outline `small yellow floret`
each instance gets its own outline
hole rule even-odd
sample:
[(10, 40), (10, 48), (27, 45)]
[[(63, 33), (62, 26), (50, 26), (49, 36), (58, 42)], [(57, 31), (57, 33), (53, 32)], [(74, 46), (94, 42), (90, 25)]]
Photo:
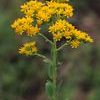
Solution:
[(33, 27), (35, 26), (32, 26), (27, 30), (28, 36), (34, 36), (39, 33), (39, 29), (40, 30), (37, 26)]
[(73, 48), (77, 48), (79, 46), (80, 42), (81, 41), (75, 40), (74, 40), (70, 42), (71, 47)]
[(20, 54), (26, 55), (28, 55), (26, 56), (31, 55), (37, 52), (37, 50), (36, 43), (34, 42), (27, 42), (29, 43), (25, 43), (23, 46), (23, 47), (20, 48), (19, 51)]
[(53, 34), (53, 38), (57, 41), (60, 41), (62, 37), (62, 34), (60, 33), (56, 33), (58, 34)]

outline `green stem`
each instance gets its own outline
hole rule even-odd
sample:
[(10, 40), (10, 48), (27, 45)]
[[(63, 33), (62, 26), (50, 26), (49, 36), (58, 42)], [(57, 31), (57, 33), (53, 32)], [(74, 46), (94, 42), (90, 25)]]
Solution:
[(51, 44), (52, 44), (54, 43), (50, 40), (44, 35), (40, 33), (39, 35), (45, 39), (45, 40)]
[(35, 55), (44, 59), (49, 59), (47, 57), (41, 54), (37, 53)]
[(53, 69), (53, 81), (52, 79), (55, 89), (53, 96), (53, 99), (51, 100), (57, 100), (57, 96), (56, 89), (57, 85), (56, 87), (57, 75), (57, 52), (56, 41), (54, 39), (54, 44), (52, 48), (52, 57), (53, 67), (52, 65)]
[(68, 43), (66, 43), (64, 44), (57, 49), (57, 51), (59, 51), (64, 48), (64, 47), (68, 45)]
[(44, 59), (44, 61), (48, 63), (52, 63), (50, 59), (43, 55), (38, 53), (35, 53), (37, 54), (33, 54)]

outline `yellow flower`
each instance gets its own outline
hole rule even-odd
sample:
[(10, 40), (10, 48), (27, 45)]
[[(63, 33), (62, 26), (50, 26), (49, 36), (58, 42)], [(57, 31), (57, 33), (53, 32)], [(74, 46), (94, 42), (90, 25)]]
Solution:
[(58, 34), (53, 34), (53, 38), (57, 41), (60, 41), (62, 37), (62, 34), (60, 33), (56, 33)]
[(30, 36), (37, 35), (35, 34), (39, 32), (39, 29), (36, 25), (35, 27), (31, 24), (33, 24), (33, 18), (29, 17), (22, 17), (24, 18), (20, 18), (17, 20), (12, 24), (12, 28), (14, 28), (16, 32), (17, 33), (21, 35), (25, 32), (26, 32), (28, 36)]
[(67, 21), (67, 20), (58, 19), (55, 23), (50, 26), (49, 27), (49, 32), (52, 33), (53, 37), (53, 39), (57, 40), (55, 41), (60, 41), (64, 36), (66, 40), (66, 42), (70, 42), (68, 43), (70, 44), (72, 48), (77, 48), (79, 46), (80, 42), (93, 42), (93, 40), (88, 34), (77, 29), (71, 24), (68, 22)]
[(87, 41), (85, 42), (89, 42), (92, 43), (93, 41), (93, 39), (89, 36), (87, 36), (85, 40)]
[(41, 2), (36, 1), (38, 0), (32, 1), (34, 0), (30, 0), (30, 1), (21, 6), (21, 10), (25, 15), (30, 17), (34, 16), (35, 13), (39, 10), (40, 10), (43, 5), (43, 3)]
[(81, 41), (75, 40), (74, 40), (70, 42), (71, 47), (73, 48), (77, 48), (79, 46), (80, 42)]
[(72, 33), (76, 38), (77, 39), (81, 41), (88, 42), (93, 42), (93, 39), (86, 33), (76, 29), (72, 31)]
[(67, 21), (63, 20), (59, 19), (61, 20), (57, 20), (54, 24), (49, 27), (49, 32), (54, 33), (58, 32), (59, 31), (61, 32), (65, 31), (66, 27), (66, 22)]
[(36, 36), (34, 35), (38, 34), (40, 29), (36, 26), (34, 28), (33, 26), (31, 27), (27, 30), (28, 36)]
[[(25, 33), (29, 36), (36, 36), (42, 29), (44, 24), (46, 23), (48, 25), (47, 29), (52, 35), (54, 40), (59, 41), (63, 38), (67, 39), (66, 40), (72, 48), (77, 48), (81, 42), (93, 42), (93, 40), (88, 34), (77, 29), (71, 24), (68, 22), (68, 18), (72, 17), (73, 15), (73, 8), (68, 2), (68, 0), (66, 2), (62, 0), (59, 2), (58, 2), (55, 0), (48, 1), (44, 2), (40, 2), (36, 0), (31, 0), (21, 6), (21, 12), (23, 12), (25, 17), (17, 19), (12, 25), (12, 28), (14, 28), (17, 34), (23, 35), (21, 34)], [(26, 50), (27, 45), (23, 45), (25, 46), (20, 49), (20, 53), (27, 54), (27, 55), (31, 54), (30, 51), (31, 50)], [(31, 44), (28, 44), (28, 48), (29, 46)]]
[[(54, 24), (49, 27), (49, 32), (53, 34), (54, 40), (56, 36), (57, 37), (60, 36), (58, 37), (60, 38), (55, 40), (59, 40), (63, 37), (65, 37), (67, 39), (71, 38), (72, 32), (71, 31), (75, 29), (74, 26), (73, 26), (65, 20), (64, 20), (58, 19), (60, 20), (57, 20)], [(59, 33), (60, 33), (61, 34), (59, 34)]]
[(36, 17), (38, 20), (48, 22), (52, 16), (53, 12), (51, 8), (50, 10), (48, 6), (44, 6), (41, 8), (42, 9), (38, 11), (36, 15)]
[(55, 14), (67, 17), (68, 18), (73, 16), (73, 7), (67, 3), (61, 3), (57, 2), (53, 1), (55, 2), (51, 1), (47, 3), (48, 7), (53, 10), (54, 14)]
[(32, 55), (37, 52), (37, 50), (36, 43), (34, 42), (28, 42), (24, 44), (23, 47), (20, 48), (19, 51), (20, 54), (23, 54), (29, 56), (27, 55)]
[(17, 33), (22, 35), (22, 33), (28, 29), (28, 27), (29, 29), (31, 25), (33, 21), (34, 20), (30, 17), (22, 17), (24, 18), (20, 18), (15, 21), (12, 25), (12, 28), (14, 28), (16, 32)]
[(67, 32), (67, 31), (63, 33), (64, 37), (67, 39), (71, 39), (72, 35), (72, 33), (71, 32)]

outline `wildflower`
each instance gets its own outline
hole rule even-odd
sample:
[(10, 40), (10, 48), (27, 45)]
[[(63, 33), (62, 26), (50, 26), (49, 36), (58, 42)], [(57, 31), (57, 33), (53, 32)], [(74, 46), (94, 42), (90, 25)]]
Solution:
[(30, 28), (31, 24), (32, 24), (33, 20), (32, 18), (28, 17), (25, 18), (25, 17), (21, 18), (20, 18), (15, 21), (12, 25), (12, 28), (14, 28), (16, 32), (17, 33), (21, 35), (22, 35), (23, 32)]
[[(19, 18), (11, 25), (15, 30), (17, 34), (23, 35), (25, 32), (27, 36), (34, 36), (38, 35), (39, 32), (41, 32), (42, 27), (46, 22), (48, 25), (48, 30), (50, 34), (52, 34), (54, 40), (59, 41), (63, 38), (67, 39), (66, 40), (72, 48), (77, 48), (81, 42), (93, 42), (93, 40), (88, 34), (77, 29), (71, 24), (69, 23), (67, 19), (73, 16), (73, 8), (68, 2), (68, 0), (66, 2), (62, 0), (60, 2), (52, 1), (54, 0), (43, 2), (45, 3), (35, 0), (30, 0), (30, 1), (26, 3), (21, 6), (21, 12), (23, 12), (25, 17)], [(25, 43), (29, 45), (28, 46), (24, 45), (25, 46), (20, 49), (20, 53), (23, 54), (29, 55), (33, 53), (31, 52), (30, 54), (30, 50), (26, 50), (26, 47), (30, 48), (29, 47), (32, 45), (29, 43)], [(35, 41), (34, 44), (35, 46)], [(34, 45), (33, 47), (35, 47)], [(36, 48), (35, 49), (36, 51)]]
[(53, 10), (54, 14), (56, 14), (67, 17), (68, 18), (73, 16), (73, 7), (67, 3), (60, 3), (51, 1), (47, 3), (48, 7)]
[(60, 32), (64, 32), (66, 29), (66, 22), (67, 21), (63, 20), (59, 19), (61, 20), (57, 20), (54, 24), (49, 27), (49, 32), (53, 33), (53, 34), (59, 31)]
[(44, 6), (41, 8), (42, 9), (38, 11), (36, 15), (36, 18), (39, 20), (37, 21), (41, 20), (40, 21), (48, 22), (52, 16), (53, 12), (51, 8), (50, 10), (48, 6)]
[(39, 10), (40, 10), (43, 5), (43, 3), (42, 2), (38, 2), (37, 0), (34, 1), (32, 0), (28, 2), (21, 6), (21, 13), (22, 11), (25, 15), (30, 17), (34, 16), (35, 13)]
[(19, 51), (20, 54), (23, 54), (29, 56), (27, 55), (31, 55), (37, 52), (37, 50), (36, 43), (34, 42), (28, 42), (24, 44), (23, 47), (20, 48)]
[(81, 41), (76, 40), (72, 40), (70, 43), (71, 47), (73, 48), (77, 48), (79, 46), (80, 42)]
[[(28, 36), (36, 36), (40, 31), (40, 34), (39, 35), (43, 37), (45, 40), (51, 44), (51, 56), (52, 60), (48, 59), (49, 58), (37, 52), (38, 50), (36, 46), (36, 42), (28, 42), (24, 44), (23, 45), (19, 50), (19, 53), (25, 55), (29, 56), (33, 55), (33, 54), (43, 58), (46, 63), (50, 64), (51, 67), (49, 69), (50, 73), (52, 67), (52, 73), (48, 74), (50, 80), (47, 81), (46, 86), (46, 91), (51, 100), (56, 100), (56, 94), (57, 90), (56, 86), (57, 80), (56, 82), (57, 76), (57, 57), (58, 51), (62, 49), (64, 46), (68, 45), (72, 47), (73, 48), (77, 48), (81, 43), (82, 42), (93, 42), (93, 40), (88, 34), (77, 29), (71, 24), (68, 22), (68, 18), (72, 17), (73, 15), (73, 7), (67, 2), (70, 0), (59, 0), (59, 2), (56, 1), (58, 0), (52, 0), (44, 2), (40, 2), (37, 0), (30, 0), (30, 1), (21, 6), (21, 12), (23, 12), (24, 16), (23, 18), (20, 18), (17, 20), (12, 24), (12, 28), (14, 28), (17, 34), (23, 35), (23, 33), (27, 33)], [(53, 41), (51, 40), (47, 37), (42, 34), (43, 31), (42, 31), (45, 25), (47, 25), (47, 31), (52, 35), (53, 39)], [(63, 38), (65, 38), (65, 43), (59, 47), (57, 45), (57, 41), (59, 41)], [(49, 92), (51, 86), (52, 93)]]
[(80, 40), (81, 41), (88, 42), (92, 43), (90, 42), (93, 42), (93, 39), (86, 33), (76, 29), (72, 31), (73, 36), (77, 38), (76, 39)]
[(66, 40), (66, 42), (71, 42), (68, 44), (70, 44), (72, 48), (77, 48), (79, 46), (80, 42), (93, 42), (93, 40), (88, 34), (77, 29), (71, 24), (68, 22), (67, 21), (67, 20), (58, 19), (56, 22), (49, 27), (49, 32), (52, 33), (53, 37), (56, 41), (60, 41), (64, 36)]
[[(75, 29), (74, 26), (73, 26), (65, 20), (58, 19), (60, 20), (57, 20), (54, 24), (49, 27), (49, 33), (50, 31), (53, 35), (54, 39), (59, 40), (62, 38), (63, 37), (67, 38), (65, 39), (71, 38), (72, 32), (71, 31)], [(58, 38), (59, 35), (59, 39)]]
[(60, 41), (62, 37), (62, 33), (56, 33), (58, 34), (53, 34), (53, 38), (57, 41)]
[(28, 36), (34, 36), (39, 33), (39, 29), (40, 30), (37, 26), (33, 27), (35, 26), (32, 26), (28, 29), (27, 30)]
[(34, 21), (33, 22), (33, 18), (29, 17), (22, 17), (24, 18), (20, 18), (15, 21), (12, 25), (12, 29), (13, 27), (15, 29), (16, 33), (21, 35), (25, 32), (26, 32), (28, 36), (37, 35), (35, 34), (39, 32), (39, 28), (37, 26), (35, 27), (32, 25)]

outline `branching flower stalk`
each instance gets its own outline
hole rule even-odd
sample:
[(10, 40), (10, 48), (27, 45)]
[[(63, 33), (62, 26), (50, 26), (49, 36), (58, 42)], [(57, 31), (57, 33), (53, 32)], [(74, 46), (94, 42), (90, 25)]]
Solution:
[[(24, 17), (23, 18), (19, 18), (11, 25), (18, 35), (24, 35), (32, 37), (39, 36), (40, 36), (45, 39), (45, 41), (49, 43), (51, 47), (51, 59), (39, 53), (39, 51), (36, 45), (37, 45), (35, 41), (30, 41), (24, 44), (23, 45), (19, 50), (19, 53), (28, 56), (37, 56), (43, 58), (44, 62), (49, 63), (50, 66), (48, 68), (48, 76), (49, 78), (46, 83), (45, 88), (49, 100), (58, 100), (57, 95), (58, 95), (57, 90), (57, 70), (58, 62), (57, 55), (61, 49), (62, 49), (67, 46), (71, 46), (73, 48), (77, 48), (82, 42), (84, 43), (91, 42), (89, 43), (93, 42), (93, 40), (88, 34), (77, 29), (70, 23), (68, 21), (69, 18), (73, 16), (73, 7), (69, 4), (68, 0), (67, 1), (63, 0), (53, 0), (49, 1), (41, 2), (37, 0), (30, 0), (21, 6), (21, 11), (24, 15)], [(47, 31), (48, 31), (47, 35), (50, 34), (52, 35), (52, 40), (51, 40), (44, 35), (41, 30), (43, 30), (43, 25), (47, 25)], [(57, 47), (57, 42), (59, 41), (61, 42), (63, 37), (64, 40), (65, 38), (65, 43), (59, 47)]]

